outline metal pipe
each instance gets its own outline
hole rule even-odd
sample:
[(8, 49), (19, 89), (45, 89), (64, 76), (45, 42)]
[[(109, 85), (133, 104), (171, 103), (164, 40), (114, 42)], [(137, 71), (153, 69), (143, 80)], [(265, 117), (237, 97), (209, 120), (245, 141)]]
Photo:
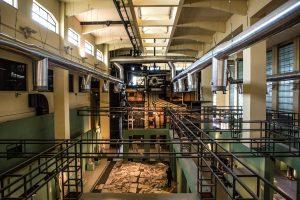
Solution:
[(300, 79), (300, 72), (298, 71), (293, 71), (295, 72), (290, 72), (282, 74), (278, 74), (272, 75), (267, 77), (267, 82), (276, 82), (286, 80), (291, 80)]
[(212, 62), (213, 57), (220, 59), (230, 55), (236, 52), (244, 49), (256, 43), (265, 39), (270, 36), (280, 32), (300, 22), (300, 0), (290, 0), (284, 4), (260, 20), (245, 30), (241, 33), (230, 40), (221, 44), (217, 46), (212, 50), (205, 54), (205, 55), (195, 62), (185, 70), (173, 78), (172, 82), (184, 77), (189, 73), (199, 71), (209, 66)]
[(98, 69), (90, 67), (85, 66), (76, 62), (70, 60), (59, 55), (57, 55), (32, 44), (28, 44), (22, 41), (12, 38), (6, 34), (0, 33), (0, 48), (7, 48), (11, 50), (12, 49), (14, 50), (22, 53), (31, 55), (32, 57), (36, 57), (39, 59), (48, 58), (49, 62), (56, 64), (57, 66), (62, 68), (75, 70), (90, 74), (97, 78), (106, 79), (104, 80), (109, 80), (112, 82), (119, 83), (123, 83), (123, 81), (117, 78), (105, 73)]
[(48, 58), (44, 58), (44, 59), (34, 62), (33, 70), (34, 90), (41, 91), (47, 91), (48, 89), (48, 66), (49, 68)]
[(178, 56), (139, 56), (135, 57), (127, 56), (122, 56), (120, 57), (113, 58), (109, 61), (113, 62), (117, 62), (121, 64), (136, 63), (157, 63), (180, 62), (194, 62), (195, 60), (196, 59), (192, 57)]

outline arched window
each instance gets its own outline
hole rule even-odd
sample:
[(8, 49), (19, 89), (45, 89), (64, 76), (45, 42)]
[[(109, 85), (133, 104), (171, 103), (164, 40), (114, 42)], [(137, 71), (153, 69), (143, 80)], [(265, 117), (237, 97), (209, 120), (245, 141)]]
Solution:
[(102, 61), (103, 62), (104, 61), (104, 57), (102, 52), (99, 50), (97, 50), (96, 55), (96, 59)]
[(55, 18), (51, 12), (50, 12), (37, 2), (35, 1), (33, 1), (32, 10), (32, 16), (33, 20), (34, 20), (45, 27), (52, 31), (57, 33), (58, 32), (58, 28), (57, 24), (58, 24)]

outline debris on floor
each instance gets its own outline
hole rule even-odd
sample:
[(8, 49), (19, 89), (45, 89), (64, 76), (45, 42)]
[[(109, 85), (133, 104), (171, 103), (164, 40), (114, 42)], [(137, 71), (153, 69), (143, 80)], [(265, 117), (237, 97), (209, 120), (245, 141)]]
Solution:
[(118, 161), (115, 165), (110, 174), (105, 184), (100, 184), (96, 185), (95, 190), (101, 190), (102, 193), (167, 193), (167, 182), (168, 184), (167, 176), (167, 172), (168, 166), (162, 163), (152, 164), (146, 164), (134, 162), (130, 162)]

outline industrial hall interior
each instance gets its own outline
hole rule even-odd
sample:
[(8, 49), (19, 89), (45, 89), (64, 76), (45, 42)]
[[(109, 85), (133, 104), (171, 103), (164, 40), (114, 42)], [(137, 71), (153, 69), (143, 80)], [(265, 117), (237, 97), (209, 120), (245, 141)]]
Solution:
[(0, 0), (0, 200), (205, 200), (300, 200), (300, 0)]

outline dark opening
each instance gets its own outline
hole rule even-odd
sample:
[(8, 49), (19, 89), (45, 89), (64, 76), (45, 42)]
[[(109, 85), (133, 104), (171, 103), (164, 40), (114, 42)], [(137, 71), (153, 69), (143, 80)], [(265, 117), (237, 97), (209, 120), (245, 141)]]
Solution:
[(3, 59), (0, 59), (0, 90), (3, 91), (26, 91), (26, 64), (12, 61)]

